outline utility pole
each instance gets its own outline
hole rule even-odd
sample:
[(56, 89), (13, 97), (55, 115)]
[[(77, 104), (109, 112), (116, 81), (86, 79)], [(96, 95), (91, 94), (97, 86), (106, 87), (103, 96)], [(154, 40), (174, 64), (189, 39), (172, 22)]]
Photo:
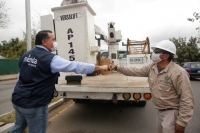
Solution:
[(26, 15), (26, 40), (27, 50), (28, 52), (31, 48), (31, 15), (30, 4), (30, 0), (25, 0)]

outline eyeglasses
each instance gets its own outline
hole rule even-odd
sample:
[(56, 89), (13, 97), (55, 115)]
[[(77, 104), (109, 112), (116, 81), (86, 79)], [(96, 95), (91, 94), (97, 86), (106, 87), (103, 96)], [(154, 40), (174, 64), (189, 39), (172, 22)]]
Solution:
[(163, 51), (156, 50), (152, 51), (156, 54), (158, 54), (162, 52)]

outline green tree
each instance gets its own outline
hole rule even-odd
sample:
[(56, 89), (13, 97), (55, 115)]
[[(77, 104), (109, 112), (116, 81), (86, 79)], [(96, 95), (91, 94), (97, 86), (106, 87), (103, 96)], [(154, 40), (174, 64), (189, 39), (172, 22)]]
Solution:
[[(187, 18), (188, 21), (193, 22), (197, 21), (200, 22), (200, 13), (195, 12), (194, 11), (193, 16), (192, 18)], [(197, 27), (196, 30), (198, 31), (199, 35), (199, 40), (198, 38), (197, 42), (200, 43), (200, 27)]]
[(26, 44), (25, 40), (19, 40), (19, 38), (12, 38), (9, 42), (5, 41), (2, 41), (1, 45), (0, 46), (0, 55), (8, 59), (17, 59), (21, 57), (23, 53), (24, 54), (26, 51)]
[[(20, 38), (13, 38), (9, 41), (8, 42), (6, 41), (2, 41), (0, 44), (0, 55), (8, 59), (17, 59), (21, 57), (27, 50), (26, 39), (26, 33), (25, 31), (21, 31), (24, 33), (22, 33), (23, 35), (23, 39), (21, 40), (18, 39)], [(35, 37), (37, 33), (40, 29), (40, 25), (39, 21), (37, 24), (35, 21), (32, 21), (31, 38), (31, 43), (32, 49), (35, 45)]]
[[(187, 18), (187, 20), (192, 22), (197, 21), (199, 21), (200, 23), (199, 17), (200, 19), (200, 14), (196, 12), (195, 13), (194, 11), (193, 16), (192, 18)], [(199, 27), (196, 29), (200, 30)]]
[(0, 28), (6, 28), (8, 23), (10, 22), (10, 19), (7, 13), (8, 9), (6, 6), (5, 2), (0, 1)]
[(193, 62), (200, 61), (200, 54), (199, 50), (200, 50), (197, 45), (197, 38), (195, 37), (190, 37), (189, 41), (187, 43), (186, 38), (179, 37), (178, 39), (174, 38), (170, 39), (175, 44), (177, 48), (177, 52), (178, 58), (173, 60), (177, 62), (180, 64), (183, 62), (190, 62), (188, 61)]

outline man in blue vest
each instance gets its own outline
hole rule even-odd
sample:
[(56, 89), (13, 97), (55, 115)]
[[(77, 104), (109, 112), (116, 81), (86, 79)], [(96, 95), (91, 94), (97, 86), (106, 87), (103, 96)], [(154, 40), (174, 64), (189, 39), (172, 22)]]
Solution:
[(16, 114), (16, 121), (10, 133), (23, 133), (27, 125), (29, 129), (29, 133), (46, 133), (46, 128), (48, 116), (48, 105), (53, 97), (54, 90), (57, 80), (59, 72), (72, 72), (84, 74), (89, 74), (94, 71), (101, 70), (108, 70), (108, 65), (98, 66), (93, 65), (95, 64), (91, 64), (80, 62), (70, 61), (66, 60), (59, 56), (51, 53), (57, 49), (57, 45), (54, 34), (48, 30), (44, 30), (39, 32), (36, 36), (35, 44), (35, 48), (27, 52), (20, 58), (19, 63), (19, 77), (13, 92), (12, 97), (12, 101)]

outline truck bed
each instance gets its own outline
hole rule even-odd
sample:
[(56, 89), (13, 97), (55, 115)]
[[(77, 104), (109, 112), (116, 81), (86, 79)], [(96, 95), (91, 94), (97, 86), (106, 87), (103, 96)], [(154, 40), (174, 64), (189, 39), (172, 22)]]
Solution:
[(134, 77), (126, 76), (120, 73), (116, 72), (112, 72), (111, 74), (104, 75), (90, 76), (86, 76), (82, 78), (81, 84), (73, 85), (68, 85), (66, 81), (59, 81), (59, 84), (57, 85), (56, 86), (57, 91), (62, 92), (66, 92), (64, 91), (71, 92), (113, 92), (126, 93), (127, 92), (131, 93), (135, 92), (142, 93), (150, 93), (149, 86), (148, 82), (146, 77)]

